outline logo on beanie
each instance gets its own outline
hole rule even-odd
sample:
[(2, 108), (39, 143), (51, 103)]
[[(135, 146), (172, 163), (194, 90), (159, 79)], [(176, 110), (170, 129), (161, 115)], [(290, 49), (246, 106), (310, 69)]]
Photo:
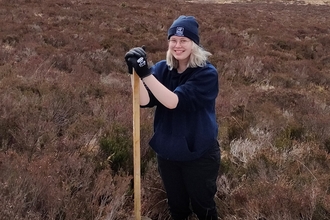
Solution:
[(184, 28), (182, 27), (177, 27), (176, 30), (176, 34), (174, 35), (179, 36), (184, 36), (183, 32), (184, 34)]

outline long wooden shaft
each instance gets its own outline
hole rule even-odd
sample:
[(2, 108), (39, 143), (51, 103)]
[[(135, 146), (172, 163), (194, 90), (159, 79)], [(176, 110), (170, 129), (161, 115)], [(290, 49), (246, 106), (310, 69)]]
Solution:
[(133, 151), (134, 173), (134, 204), (135, 220), (141, 220), (141, 173), (140, 165), (141, 167), (140, 156), (140, 106), (139, 87), (140, 83), (139, 82), (139, 77), (133, 69), (132, 79), (133, 95)]

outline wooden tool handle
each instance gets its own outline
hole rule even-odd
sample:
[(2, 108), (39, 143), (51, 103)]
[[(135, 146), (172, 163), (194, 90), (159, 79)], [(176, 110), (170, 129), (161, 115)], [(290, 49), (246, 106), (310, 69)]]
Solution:
[(140, 163), (141, 165), (140, 158), (140, 99), (139, 92), (140, 80), (134, 69), (133, 70), (132, 78), (133, 96), (133, 151), (134, 173), (134, 204), (135, 220), (141, 220), (141, 174)]

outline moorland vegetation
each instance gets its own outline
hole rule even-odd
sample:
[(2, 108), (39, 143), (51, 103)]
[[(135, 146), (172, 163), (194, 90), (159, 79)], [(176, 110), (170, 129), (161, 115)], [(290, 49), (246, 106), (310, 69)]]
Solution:
[[(197, 3), (180, 0), (120, 1), (88, 0), (0, 0), (0, 219), (31, 220), (52, 219), (57, 220), (128, 219), (134, 214), (132, 176), (133, 165), (132, 150), (132, 91), (123, 56), (132, 47), (146, 45), (150, 64), (165, 58), (167, 43), (166, 35), (168, 27), (176, 17), (182, 14), (195, 16), (199, 21), (202, 46), (213, 54), (210, 61), (217, 67), (219, 73), (220, 89), (216, 107), (219, 125), (219, 140), (223, 152), (216, 199), (220, 218), (226, 220), (242, 219), (293, 220), (330, 220), (330, 50), (330, 6), (257, 2), (226, 4)], [(166, 198), (155, 164), (155, 156), (148, 146), (148, 141), (152, 133), (152, 109), (142, 109), (141, 113), (142, 215), (161, 220), (169, 219)]]

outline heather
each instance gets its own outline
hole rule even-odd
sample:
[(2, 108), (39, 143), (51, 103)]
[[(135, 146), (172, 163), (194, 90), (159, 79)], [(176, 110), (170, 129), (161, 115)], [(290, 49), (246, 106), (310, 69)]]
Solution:
[[(219, 71), (220, 92), (216, 104), (222, 157), (216, 200), (220, 218), (227, 220), (242, 219), (323, 220), (330, 219), (330, 125), (330, 12), (330, 5), (292, 4), (253, 1), (248, 3), (218, 4), (214, 2), (163, 1), (155, 0), (148, 1), (52, 0), (1, 0), (0, 6), (0, 219), (34, 219), (76, 220), (105, 219), (128, 219), (134, 215), (133, 199), (132, 90), (123, 57), (126, 51), (132, 47), (145, 45), (151, 64), (165, 58), (167, 44), (166, 33), (169, 26), (176, 17), (183, 14), (196, 16), (200, 24), (201, 45), (213, 54), (210, 60)], [(153, 109), (141, 109), (141, 124), (142, 214), (156, 220), (169, 220), (166, 198), (157, 170), (155, 156), (147, 144), (152, 134)]]

